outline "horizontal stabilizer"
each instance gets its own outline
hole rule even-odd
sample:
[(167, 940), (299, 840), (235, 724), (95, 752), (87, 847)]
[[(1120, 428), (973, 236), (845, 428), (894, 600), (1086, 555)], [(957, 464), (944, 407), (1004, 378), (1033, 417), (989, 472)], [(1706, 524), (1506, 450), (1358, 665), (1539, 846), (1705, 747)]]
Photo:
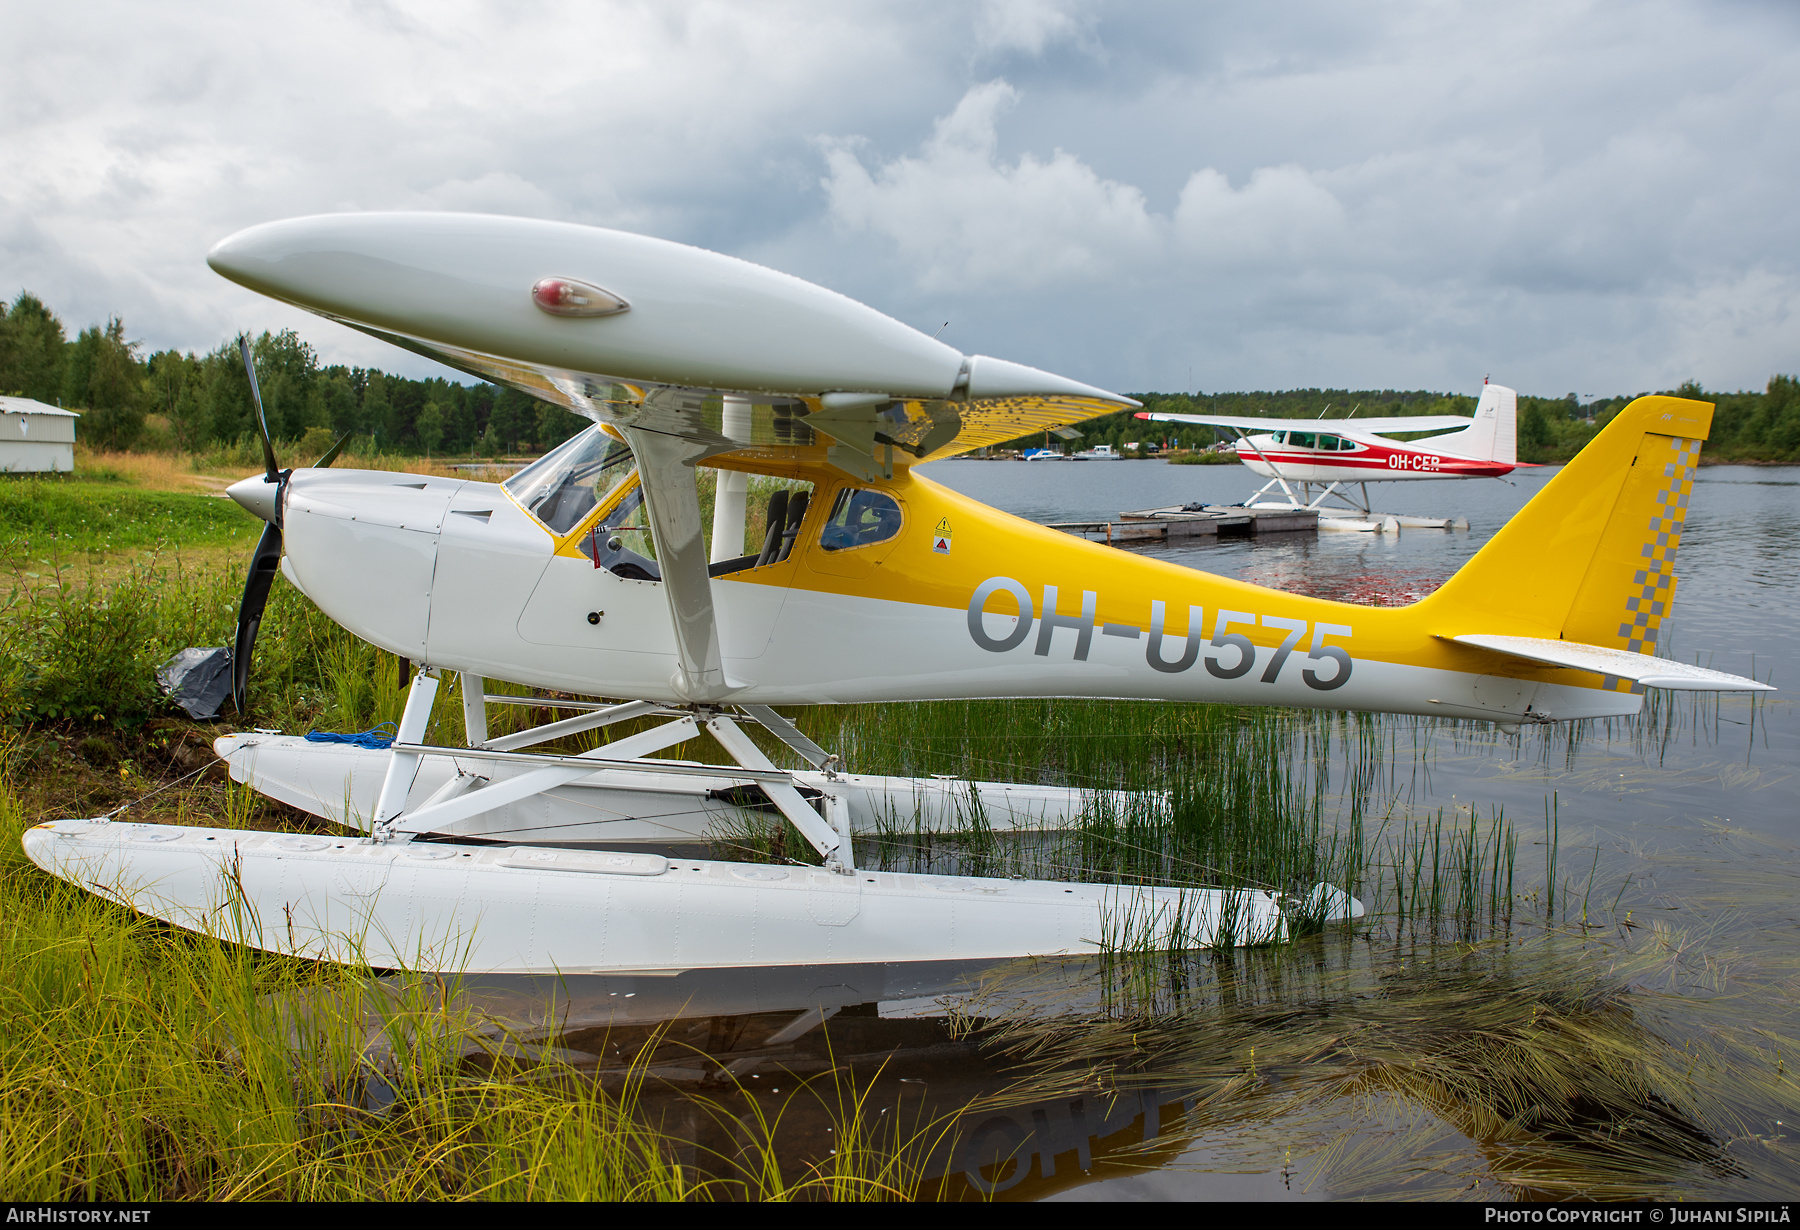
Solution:
[(1641, 653), (1553, 639), (1485, 634), (1464, 634), (1443, 639), (1532, 661), (1628, 679), (1648, 687), (1698, 691), (1776, 691), (1772, 686), (1739, 676)]

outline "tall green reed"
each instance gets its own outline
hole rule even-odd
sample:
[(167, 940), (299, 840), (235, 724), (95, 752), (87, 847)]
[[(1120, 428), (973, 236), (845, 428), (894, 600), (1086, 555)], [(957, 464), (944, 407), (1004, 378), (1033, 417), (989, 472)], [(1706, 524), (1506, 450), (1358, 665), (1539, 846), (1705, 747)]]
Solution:
[(0, 1192), (15, 1200), (709, 1199), (908, 1198), (917, 1187), (902, 1141), (871, 1137), (853, 1090), (837, 1133), (852, 1145), (795, 1173), (771, 1133), (752, 1134), (750, 1145), (771, 1155), (756, 1166), (703, 1172), (679, 1161), (688, 1144), (643, 1112), (644, 1066), (613, 1087), (551, 1058), (471, 1068), (469, 1039), (493, 1034), (491, 1024), (458, 999), (455, 978), (382, 978), (366, 968), (276, 957), (236, 942), (267, 922), (252, 917), (224, 880), (216, 936), (174, 929), (39, 871), (24, 858), (18, 839), (26, 820), (0, 762), (0, 1017)]

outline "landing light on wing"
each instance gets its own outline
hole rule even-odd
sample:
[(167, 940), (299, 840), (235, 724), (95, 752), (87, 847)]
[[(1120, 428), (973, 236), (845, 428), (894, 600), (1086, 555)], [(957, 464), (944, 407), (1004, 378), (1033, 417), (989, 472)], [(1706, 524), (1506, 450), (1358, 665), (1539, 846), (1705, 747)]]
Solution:
[(532, 300), (539, 309), (551, 315), (569, 317), (596, 317), (620, 314), (630, 310), (630, 304), (622, 298), (597, 286), (571, 278), (550, 277), (539, 280), (532, 288)]

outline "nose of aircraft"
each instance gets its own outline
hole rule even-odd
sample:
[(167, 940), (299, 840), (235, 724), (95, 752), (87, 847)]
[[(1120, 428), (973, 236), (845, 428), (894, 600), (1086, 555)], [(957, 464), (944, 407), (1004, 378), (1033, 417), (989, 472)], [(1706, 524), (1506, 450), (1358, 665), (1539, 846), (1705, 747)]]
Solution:
[(277, 501), (281, 484), (269, 480), (260, 474), (233, 483), (225, 492), (242, 507), (264, 521), (274, 525), (277, 517)]

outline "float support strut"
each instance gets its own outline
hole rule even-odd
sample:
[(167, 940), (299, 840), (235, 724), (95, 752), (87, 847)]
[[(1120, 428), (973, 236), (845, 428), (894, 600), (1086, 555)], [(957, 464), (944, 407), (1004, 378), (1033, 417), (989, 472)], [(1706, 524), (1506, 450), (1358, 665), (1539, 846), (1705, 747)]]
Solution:
[[(417, 753), (391, 751), (371, 831), (371, 841), (383, 844), (392, 837), (393, 822), (402, 810), (418, 769), (420, 757)], [(394, 742), (401, 744), (420, 744), (428, 728), (439, 684), (435, 671), (423, 668), (413, 677), (406, 704)]]
[(471, 748), (486, 744), (488, 737), (487, 731), (485, 681), (481, 675), (463, 671), (460, 676), (466, 732), (466, 742)]
[[(758, 783), (779, 810), (824, 857), (826, 866), (833, 871), (847, 873), (854, 869), (853, 860), (843, 836), (811, 807), (790, 781), (763, 780)], [(721, 715), (707, 721), (706, 729), (743, 768), (772, 771), (775, 767), (731, 718)]]

